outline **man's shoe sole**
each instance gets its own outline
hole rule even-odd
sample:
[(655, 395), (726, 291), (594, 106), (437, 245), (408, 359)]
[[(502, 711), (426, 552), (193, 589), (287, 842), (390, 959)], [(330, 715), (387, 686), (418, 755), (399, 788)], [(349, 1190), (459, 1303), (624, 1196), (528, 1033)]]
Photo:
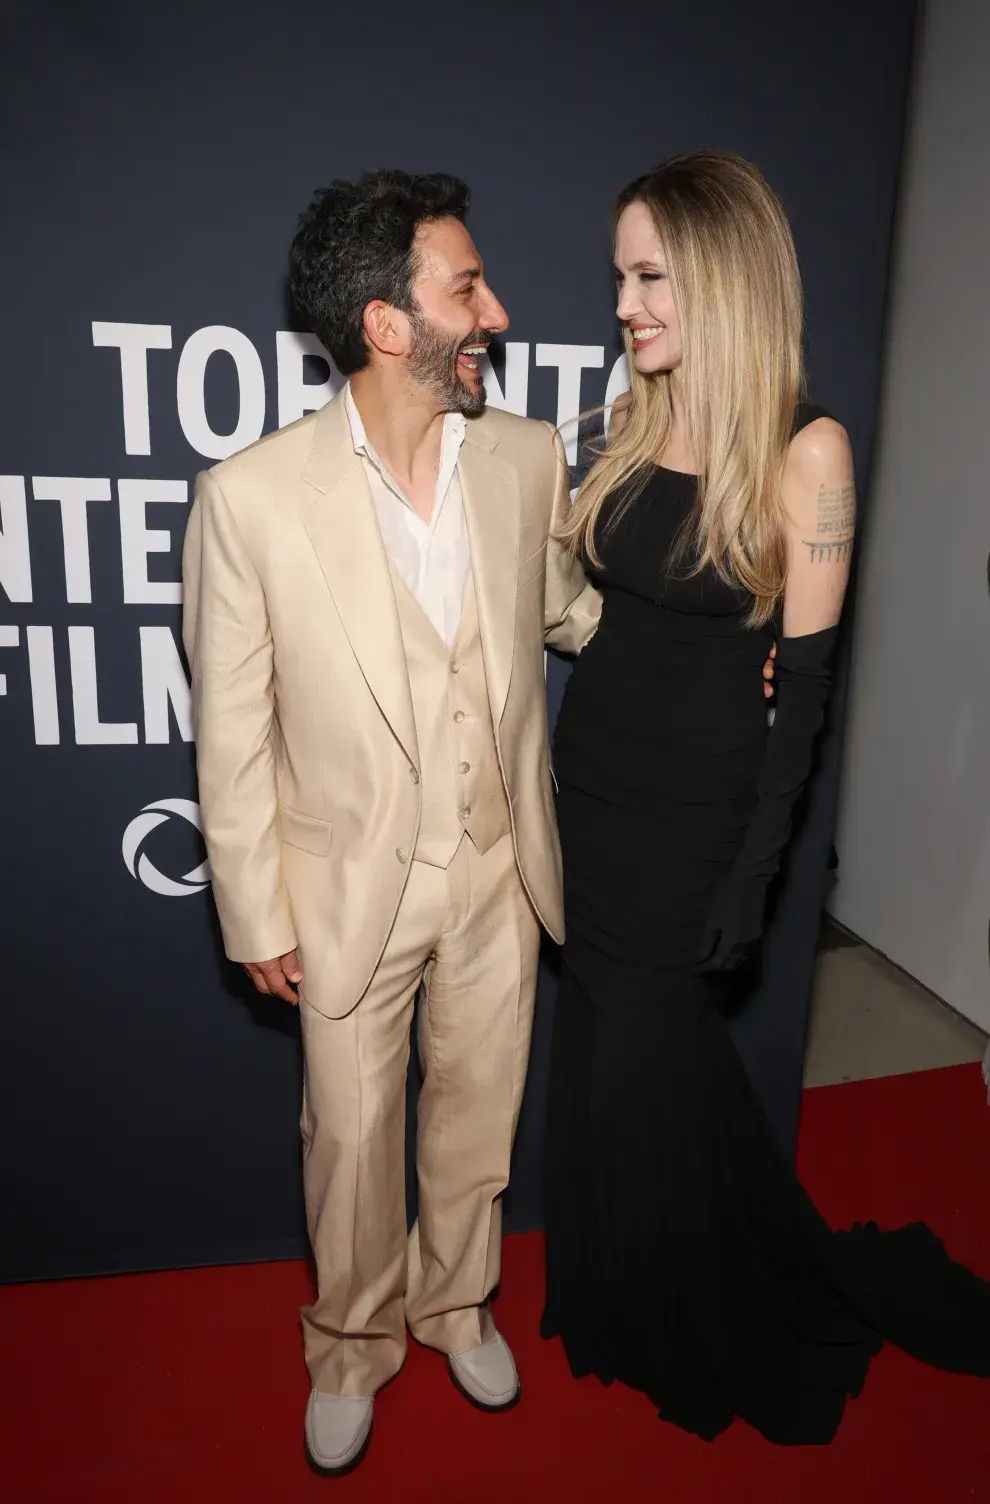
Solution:
[(479, 1400), (465, 1388), (459, 1379), (448, 1355), (446, 1361), (448, 1373), (455, 1388), (474, 1408), (486, 1413), (504, 1413), (513, 1409), (520, 1402), (522, 1390), (521, 1382), (517, 1384), (515, 1392), (509, 1400), (498, 1404), (488, 1404)]
[(350, 1461), (339, 1467), (328, 1467), (316, 1461), (312, 1455), (308, 1443), (308, 1438), (304, 1438), (304, 1448), (307, 1463), (311, 1470), (322, 1477), (339, 1477), (344, 1476), (355, 1470), (364, 1459), (371, 1441), (373, 1429), (373, 1424), (369, 1430), (360, 1450)]

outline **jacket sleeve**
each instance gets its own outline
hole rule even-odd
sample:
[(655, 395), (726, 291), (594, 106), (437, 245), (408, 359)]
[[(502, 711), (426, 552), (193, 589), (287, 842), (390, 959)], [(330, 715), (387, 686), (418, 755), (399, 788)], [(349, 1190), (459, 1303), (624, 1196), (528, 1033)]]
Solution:
[(579, 558), (555, 539), (555, 532), (565, 521), (571, 506), (569, 470), (560, 434), (547, 424), (553, 436), (555, 466), (554, 495), (547, 554), (545, 598), (545, 639), (547, 644), (564, 653), (575, 654), (580, 652), (597, 630), (601, 611), (601, 594), (587, 579)]
[(274, 959), (294, 949), (296, 941), (283, 874), (277, 824), (275, 748), (274, 653), (264, 589), (217, 477), (203, 472), (198, 476), (183, 552), (184, 613), (183, 638), (191, 671), (200, 801), (214, 893), (228, 957), (241, 962)]

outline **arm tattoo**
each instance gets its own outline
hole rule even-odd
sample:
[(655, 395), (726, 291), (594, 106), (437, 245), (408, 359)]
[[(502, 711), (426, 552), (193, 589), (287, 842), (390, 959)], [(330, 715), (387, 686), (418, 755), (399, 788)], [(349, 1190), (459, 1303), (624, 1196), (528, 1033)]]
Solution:
[(803, 540), (810, 552), (810, 561), (819, 563), (841, 562), (851, 550), (854, 540), (855, 500), (855, 488), (851, 486), (839, 489), (827, 490), (823, 485), (818, 492), (816, 538)]

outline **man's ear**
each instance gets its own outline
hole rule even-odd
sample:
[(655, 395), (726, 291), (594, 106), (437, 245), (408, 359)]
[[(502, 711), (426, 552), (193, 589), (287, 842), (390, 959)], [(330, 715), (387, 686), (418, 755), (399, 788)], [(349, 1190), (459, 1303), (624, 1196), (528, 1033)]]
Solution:
[(384, 355), (399, 356), (407, 353), (411, 342), (411, 332), (407, 315), (381, 300), (375, 300), (366, 305), (363, 314), (363, 325), (366, 338), (374, 349)]

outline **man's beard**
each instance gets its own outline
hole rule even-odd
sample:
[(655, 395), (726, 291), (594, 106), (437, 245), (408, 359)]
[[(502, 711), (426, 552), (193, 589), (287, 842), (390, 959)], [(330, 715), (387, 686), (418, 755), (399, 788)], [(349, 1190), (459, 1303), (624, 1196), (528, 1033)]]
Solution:
[(460, 377), (457, 362), (460, 351), (467, 347), (489, 344), (489, 335), (482, 330), (463, 340), (452, 340), (442, 333), (419, 312), (415, 311), (408, 315), (413, 331), (413, 345), (409, 356), (407, 370), (412, 379), (429, 390), (442, 405), (445, 411), (458, 412), (468, 416), (480, 414), (486, 406), (486, 394), (483, 381), (475, 388), (469, 387)]

